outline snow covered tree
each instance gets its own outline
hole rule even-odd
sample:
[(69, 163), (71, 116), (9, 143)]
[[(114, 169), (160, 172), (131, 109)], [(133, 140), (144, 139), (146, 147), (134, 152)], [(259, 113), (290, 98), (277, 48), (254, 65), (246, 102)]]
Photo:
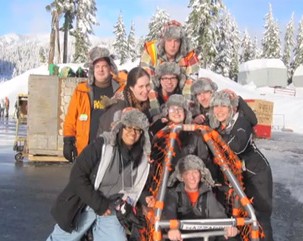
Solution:
[(168, 23), (170, 19), (169, 15), (166, 11), (161, 9), (157, 7), (156, 9), (156, 13), (152, 16), (151, 20), (148, 26), (149, 26), (149, 32), (147, 36), (146, 37), (145, 41), (150, 41), (159, 38), (162, 31), (163, 26)]
[(294, 45), (294, 14), (292, 14), (291, 18), (288, 24), (287, 25), (286, 31), (284, 39), (284, 48), (282, 60), (287, 68), (288, 72), (288, 77), (291, 77), (291, 68), (290, 66), (291, 62), (292, 52)]
[(217, 40), (219, 31), (217, 25), (219, 13), (222, 10), (223, 6), (222, 0), (190, 0), (189, 6), (187, 6), (193, 10), (190, 13), (186, 22), (186, 28), (190, 38), (193, 42), (194, 47), (198, 49), (200, 61), (205, 68), (212, 63), (214, 59), (217, 54), (216, 45)]
[(130, 56), (132, 62), (134, 62), (138, 57), (137, 51), (136, 48), (135, 31), (134, 21), (133, 23), (132, 21), (130, 32), (128, 36), (128, 42), (127, 40), (128, 46), (128, 50), (129, 58)]
[(279, 33), (279, 29), (278, 24), (275, 20), (272, 13), (272, 7), (270, 3), (269, 5), (269, 11), (265, 16), (265, 26), (264, 24), (265, 29), (264, 36), (262, 40), (263, 51), (262, 56), (265, 58), (281, 58), (281, 47)]
[(292, 64), (292, 73), (294, 72), (299, 65), (303, 63), (303, 17), (302, 17), (299, 23), (298, 31), (297, 33), (296, 42), (294, 50), (294, 60)]
[(96, 18), (96, 12), (97, 10), (95, 0), (78, 0), (77, 3), (77, 9), (75, 14), (76, 20), (76, 27), (72, 34), (75, 36), (75, 53), (73, 57), (75, 62), (83, 62), (87, 61), (87, 55), (89, 48), (91, 44), (89, 38), (89, 34), (93, 34), (93, 31), (92, 26), (98, 24)]
[(218, 23), (219, 29), (219, 33), (218, 40), (216, 48), (218, 53), (215, 58), (213, 63), (211, 67), (212, 70), (223, 75), (223, 76), (228, 77), (236, 81), (236, 79), (238, 72), (239, 61), (239, 57), (238, 53), (240, 45), (240, 41), (238, 28), (235, 22), (232, 18), (230, 14), (227, 10), (224, 10), (220, 16), (219, 25)]
[(120, 12), (116, 25), (114, 25), (114, 32), (116, 37), (114, 42), (113, 45), (115, 52), (119, 58), (120, 60), (120, 64), (124, 64), (127, 61), (128, 57), (128, 45), (126, 37), (126, 32), (122, 14)]
[(255, 51), (253, 43), (249, 34), (247, 30), (245, 30), (244, 33), (244, 35), (241, 42), (241, 46), (240, 61), (241, 63), (244, 62), (254, 59), (255, 57), (254, 51)]

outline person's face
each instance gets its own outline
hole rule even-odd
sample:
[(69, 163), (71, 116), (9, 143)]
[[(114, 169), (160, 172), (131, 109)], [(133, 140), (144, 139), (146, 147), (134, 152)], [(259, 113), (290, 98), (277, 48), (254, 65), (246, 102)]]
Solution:
[(180, 124), (184, 122), (185, 116), (185, 112), (183, 108), (178, 106), (173, 105), (169, 107), (168, 112), (168, 119), (172, 122), (176, 124)]
[(142, 130), (138, 128), (134, 127), (127, 126), (123, 126), (122, 133), (122, 140), (127, 147), (130, 148), (138, 141), (142, 133)]
[(214, 106), (214, 115), (217, 120), (222, 123), (226, 123), (226, 122), (230, 116), (231, 112), (229, 107), (228, 106), (220, 105), (216, 105), (218, 106)]
[(199, 187), (199, 184), (201, 179), (201, 175), (200, 171), (195, 169), (196, 170), (188, 170), (184, 172), (181, 176), (184, 183), (185, 190), (190, 192), (197, 191)]
[(165, 52), (169, 59), (170, 58), (175, 58), (177, 54), (179, 51), (181, 43), (181, 40), (179, 39), (166, 39), (164, 45)]
[(107, 82), (110, 77), (110, 73), (111, 69), (110, 65), (107, 62), (107, 61), (100, 59), (99, 61), (98, 59), (94, 65), (94, 71), (95, 83), (97, 87), (99, 85), (97, 84), (102, 84)]
[(162, 88), (163, 94), (167, 94), (165, 95), (172, 94), (175, 90), (176, 88), (178, 83), (178, 79), (176, 75), (163, 75), (160, 79), (160, 83)]
[(208, 108), (210, 106), (210, 102), (212, 95), (212, 91), (204, 91), (196, 95), (196, 97), (198, 101), (203, 108)]
[(135, 97), (138, 101), (143, 102), (148, 100), (148, 95), (151, 89), (150, 84), (150, 80), (148, 76), (145, 75), (139, 78), (138, 78), (136, 83), (134, 86), (130, 87), (130, 89), (133, 93)]

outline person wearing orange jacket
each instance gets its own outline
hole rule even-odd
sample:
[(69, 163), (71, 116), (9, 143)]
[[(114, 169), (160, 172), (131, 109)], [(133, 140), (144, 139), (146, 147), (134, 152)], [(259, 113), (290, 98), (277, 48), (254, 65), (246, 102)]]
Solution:
[(89, 51), (87, 64), (89, 68), (87, 81), (79, 83), (76, 87), (70, 101), (67, 114), (65, 118), (63, 130), (64, 139), (63, 154), (65, 158), (71, 162), (73, 162), (77, 156), (81, 153), (85, 146), (96, 138), (97, 128), (98, 130), (99, 119), (105, 110), (108, 99), (112, 97), (117, 89), (119, 89), (119, 84), (111, 77), (118, 74), (117, 67), (108, 49), (99, 47), (94, 47)]

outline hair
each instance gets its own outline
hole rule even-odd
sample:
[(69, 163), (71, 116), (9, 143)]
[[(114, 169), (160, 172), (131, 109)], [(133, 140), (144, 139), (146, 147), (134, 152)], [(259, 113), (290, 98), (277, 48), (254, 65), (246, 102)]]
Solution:
[(125, 89), (128, 89), (127, 90), (136, 85), (138, 79), (144, 76), (148, 76), (146, 77), (150, 78), (150, 76), (146, 70), (141, 67), (136, 67), (132, 69), (131, 69), (129, 73), (128, 72), (127, 80), (126, 84)]

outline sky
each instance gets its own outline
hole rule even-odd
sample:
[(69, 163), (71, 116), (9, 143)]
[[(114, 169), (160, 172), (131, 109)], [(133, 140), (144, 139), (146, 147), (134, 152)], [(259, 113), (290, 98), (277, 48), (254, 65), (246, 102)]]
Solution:
[[(113, 36), (113, 26), (117, 21), (120, 11), (123, 17), (127, 32), (129, 31), (132, 21), (135, 22), (136, 36), (146, 35), (148, 30), (148, 23), (158, 7), (165, 10), (173, 18), (183, 23), (191, 9), (188, 8), (189, 0), (114, 0), (106, 1), (96, 0), (98, 12), (97, 13), (97, 19), (100, 25), (93, 28), (96, 36), (105, 38)], [(303, 3), (299, 0), (274, 0), (270, 1), (262, 0), (223, 0), (224, 3), (235, 18), (239, 26), (240, 31), (247, 29), (252, 36), (261, 34), (264, 29), (264, 18), (269, 9), (269, 3), (272, 3), (273, 14), (274, 18), (278, 20), (281, 28), (285, 28), (293, 12), (295, 15), (295, 21), (296, 25), (303, 16)], [(11, 0), (7, 1), (1, 1), (0, 28), (0, 36), (8, 33), (25, 34), (32, 34), (49, 33), (51, 17), (49, 13), (45, 10), (45, 6), (52, 2), (52, 0)], [(282, 33), (285, 30), (281, 29)]]

